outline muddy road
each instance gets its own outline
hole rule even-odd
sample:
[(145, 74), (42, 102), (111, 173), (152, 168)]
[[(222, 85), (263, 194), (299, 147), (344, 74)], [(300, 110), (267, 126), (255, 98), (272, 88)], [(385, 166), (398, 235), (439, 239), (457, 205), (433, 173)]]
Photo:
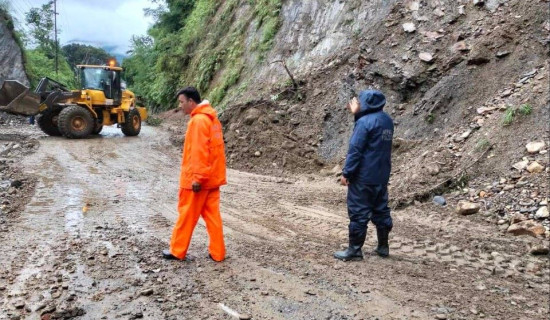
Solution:
[(256, 319), (549, 319), (549, 258), (529, 255), (528, 246), (532, 239), (500, 234), (496, 225), (468, 217), (459, 217), (451, 210), (426, 203), (393, 212), (395, 228), (390, 239), (392, 257), (384, 260), (370, 253), (376, 243), (374, 228), (370, 228), (363, 262), (345, 263), (334, 260), (331, 253), (347, 241), (347, 220), (345, 208), (345, 189), (329, 178), (303, 177), (270, 177), (229, 170), (228, 183), (222, 190), (222, 208), (228, 257), (222, 264), (208, 260), (206, 231), (202, 220), (197, 227), (190, 248), (194, 261), (164, 261), (159, 253), (167, 246), (176, 215), (180, 154), (170, 143), (167, 134), (156, 128), (144, 127), (140, 137), (128, 138), (114, 128), (105, 128), (101, 136), (83, 141), (42, 136), (38, 150), (19, 164), (25, 172), (37, 178), (35, 194), (22, 212), (7, 222), (0, 233), (0, 319), (48, 319), (77, 317), (84, 319), (232, 319), (219, 304)]

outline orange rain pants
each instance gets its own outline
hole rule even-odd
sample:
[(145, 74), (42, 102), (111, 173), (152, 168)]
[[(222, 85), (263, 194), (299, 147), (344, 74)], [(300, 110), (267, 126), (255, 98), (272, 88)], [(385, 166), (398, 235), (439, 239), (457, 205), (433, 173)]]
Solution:
[(206, 228), (209, 236), (209, 252), (212, 258), (216, 261), (223, 261), (225, 258), (225, 248), (222, 222), (219, 208), (220, 198), (220, 191), (218, 187), (217, 189), (207, 189), (196, 192), (186, 189), (180, 189), (178, 209), (179, 213), (179, 217), (173, 230), (170, 248), (171, 254), (182, 260), (186, 257), (193, 231), (201, 215), (206, 224)]

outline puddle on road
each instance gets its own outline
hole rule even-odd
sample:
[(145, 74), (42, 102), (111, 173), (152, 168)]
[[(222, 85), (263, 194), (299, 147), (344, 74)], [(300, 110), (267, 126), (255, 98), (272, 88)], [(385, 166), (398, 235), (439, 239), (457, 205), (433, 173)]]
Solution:
[(87, 207), (85, 203), (82, 198), (82, 189), (78, 188), (69, 188), (65, 194), (64, 199), (67, 205), (65, 215), (65, 230), (69, 233), (73, 235), (78, 234), (82, 231), (83, 227), (84, 212), (83, 208)]

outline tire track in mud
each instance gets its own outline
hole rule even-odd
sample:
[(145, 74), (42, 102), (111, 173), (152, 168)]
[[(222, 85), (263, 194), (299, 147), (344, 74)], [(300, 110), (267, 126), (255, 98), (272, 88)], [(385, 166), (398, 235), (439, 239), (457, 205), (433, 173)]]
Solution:
[[(447, 314), (448, 318), (473, 319), (479, 317), (469, 309), (476, 308), (487, 316), (520, 318), (528, 312), (532, 319), (542, 319), (548, 299), (541, 295), (534, 298), (535, 305), (516, 297), (529, 295), (531, 290), (547, 294), (548, 260), (521, 254), (525, 240), (494, 236), (494, 227), (414, 207), (394, 212), (396, 226), (391, 238), (392, 256), (388, 259), (381, 259), (367, 252), (376, 245), (374, 227), (369, 227), (364, 262), (347, 264), (333, 260), (331, 255), (347, 237), (347, 218), (345, 208), (345, 189), (335, 185), (331, 179), (296, 177), (292, 179), (263, 176), (228, 170), (229, 185), (223, 188), (221, 205), (229, 257), (223, 264), (213, 264), (206, 258), (207, 238), (203, 222), (198, 224), (189, 252), (197, 257), (193, 262), (165, 262), (159, 256), (159, 251), (167, 246), (176, 213), (180, 158), (179, 150), (171, 147), (165, 133), (144, 126), (143, 136), (128, 139), (108, 127), (102, 137), (76, 141), (53, 138), (43, 139), (40, 151), (24, 161), (25, 167), (39, 179), (36, 193), (21, 216), (13, 232), (2, 236), (1, 249), (7, 253), (0, 270), (0, 310), (7, 314), (33, 318), (46, 311), (70, 314), (85, 312), (85, 318), (95, 319), (109, 315), (120, 318), (144, 317), (178, 319), (183, 309), (189, 318), (224, 319), (225, 315), (216, 306), (220, 301), (257, 319), (426, 319), (437, 313)], [(27, 305), (19, 310), (13, 305), (17, 299), (25, 299)], [(465, 297), (475, 297), (470, 304), (463, 304)]]

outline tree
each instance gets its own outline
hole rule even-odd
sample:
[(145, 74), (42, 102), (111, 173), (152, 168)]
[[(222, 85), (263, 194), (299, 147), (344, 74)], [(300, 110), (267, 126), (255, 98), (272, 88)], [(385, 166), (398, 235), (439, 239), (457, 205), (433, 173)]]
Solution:
[(75, 65), (84, 64), (95, 64), (102, 65), (107, 63), (112, 57), (110, 54), (103, 49), (88, 45), (78, 44), (70, 44), (62, 47), (62, 54), (66, 57), (69, 64), (74, 70)]
[(53, 5), (53, 1), (49, 1), (49, 2), (41, 6), (41, 8), (31, 8), (25, 15), (25, 20), (29, 28), (31, 43), (35, 45), (40, 49), (44, 51), (48, 57), (53, 57), (55, 50), (55, 42), (52, 38), (54, 23), (53, 19), (54, 15)]

